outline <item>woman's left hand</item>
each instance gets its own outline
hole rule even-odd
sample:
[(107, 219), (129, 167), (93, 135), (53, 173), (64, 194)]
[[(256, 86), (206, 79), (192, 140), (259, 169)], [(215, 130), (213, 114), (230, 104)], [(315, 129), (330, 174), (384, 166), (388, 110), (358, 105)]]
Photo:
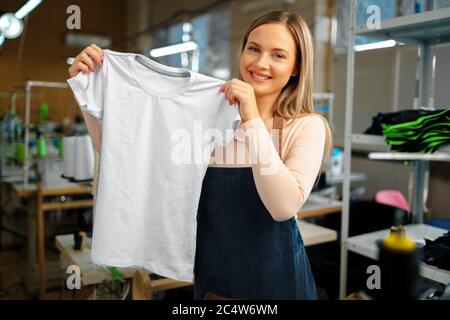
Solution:
[(241, 123), (251, 120), (260, 116), (257, 106), (254, 92), (253, 87), (249, 84), (245, 82), (235, 78), (226, 82), (221, 86), (220, 91), (224, 92), (226, 100), (228, 100), (230, 105), (237, 103), (239, 103), (239, 110), (241, 119)]

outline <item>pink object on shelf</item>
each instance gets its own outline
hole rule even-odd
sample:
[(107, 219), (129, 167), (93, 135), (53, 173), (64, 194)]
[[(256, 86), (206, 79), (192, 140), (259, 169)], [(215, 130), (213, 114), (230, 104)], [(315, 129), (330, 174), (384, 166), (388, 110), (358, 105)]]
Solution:
[(407, 212), (411, 211), (410, 210), (410, 207), (408, 202), (404, 196), (400, 191), (396, 190), (381, 190), (376, 193), (375, 198), (375, 202), (378, 203), (394, 207), (399, 208)]

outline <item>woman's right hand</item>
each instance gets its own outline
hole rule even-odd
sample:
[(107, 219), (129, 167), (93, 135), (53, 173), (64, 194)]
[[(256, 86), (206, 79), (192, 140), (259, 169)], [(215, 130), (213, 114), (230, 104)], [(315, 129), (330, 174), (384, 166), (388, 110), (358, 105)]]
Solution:
[(88, 73), (94, 71), (94, 63), (98, 65), (98, 66), (102, 66), (103, 62), (104, 56), (103, 50), (95, 44), (92, 44), (80, 52), (76, 57), (72, 65), (68, 70), (71, 77), (75, 76), (80, 72)]

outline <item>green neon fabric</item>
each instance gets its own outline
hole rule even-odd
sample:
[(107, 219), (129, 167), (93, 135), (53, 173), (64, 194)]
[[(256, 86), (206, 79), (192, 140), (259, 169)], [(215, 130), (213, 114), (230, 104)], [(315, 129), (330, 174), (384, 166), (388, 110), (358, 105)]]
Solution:
[[(415, 120), (392, 124), (381, 123), (381, 124), (385, 140), (391, 147), (391, 151), (408, 152), (433, 153), (442, 145), (450, 143), (450, 108), (433, 111), (428, 111), (428, 114), (419, 116)], [(422, 110), (420, 114), (424, 114)]]

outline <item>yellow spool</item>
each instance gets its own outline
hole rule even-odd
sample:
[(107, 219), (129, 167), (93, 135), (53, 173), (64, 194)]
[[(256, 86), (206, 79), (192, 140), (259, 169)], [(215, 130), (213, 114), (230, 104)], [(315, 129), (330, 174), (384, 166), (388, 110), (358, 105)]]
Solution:
[(390, 233), (384, 238), (383, 243), (386, 248), (392, 250), (404, 252), (408, 252), (412, 251), (416, 249), (416, 245), (414, 241), (409, 237), (405, 235), (405, 230), (403, 226), (398, 227), (392, 227)]

